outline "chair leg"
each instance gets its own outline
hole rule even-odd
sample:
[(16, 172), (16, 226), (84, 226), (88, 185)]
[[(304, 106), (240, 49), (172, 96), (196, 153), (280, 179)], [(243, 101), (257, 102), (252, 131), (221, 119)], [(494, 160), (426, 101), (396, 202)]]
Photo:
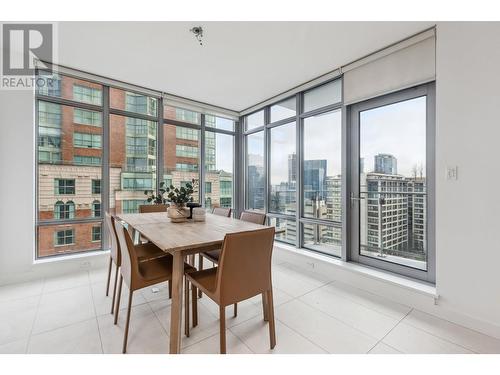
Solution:
[(192, 311), (193, 327), (195, 327), (198, 325), (198, 321), (197, 302), (197, 295), (198, 293), (197, 288), (195, 285), (191, 284), (192, 292)]
[(123, 280), (123, 276), (120, 274), (119, 286), (118, 289), (117, 300), (115, 308), (115, 317), (114, 322), (115, 326), (117, 324), (120, 306), (121, 294)]
[(108, 274), (107, 278), (106, 293), (106, 298), (109, 294), (109, 289), (111, 276), (112, 266), (112, 260), (111, 255), (109, 261)]
[(133, 292), (134, 291), (130, 290), (129, 295), (128, 306), (126, 322), (125, 330), (124, 335), (123, 346), (122, 353), (126, 353), (128, 336), (129, 326), (131, 312), (132, 300), (133, 296)]
[(116, 268), (114, 281), (113, 294), (111, 308), (111, 314), (115, 313), (114, 312), (114, 308), (116, 296), (116, 292), (118, 280), (119, 267), (117, 265)]
[(234, 303), (233, 307), (234, 313), (234, 317), (237, 317), (237, 303)]
[(168, 291), (169, 299), (173, 298), (172, 297), (172, 283), (169, 279), (169, 281), (167, 281), (168, 285)]
[[(199, 271), (203, 270), (203, 256), (200, 254), (199, 253), (198, 260), (198, 269)], [(202, 293), (201, 289), (199, 290), (198, 291), (198, 298), (202, 298)]]
[(189, 303), (190, 305), (189, 296), (189, 282), (187, 278), (185, 278), (184, 293), (184, 300), (185, 304), (184, 309), (185, 332), (186, 337), (190, 337), (189, 324)]
[(268, 321), (269, 320), (268, 313), (268, 304), (267, 297), (266, 293), (262, 293), (262, 301), (263, 309), (264, 321)]
[(220, 318), (219, 316), (220, 322), (220, 353), (222, 354), (226, 354), (226, 339), (225, 318), (225, 306), (219, 306), (219, 310)]
[(269, 320), (270, 345), (270, 348), (273, 350), (276, 344), (275, 321), (274, 316), (274, 312), (273, 293), (271, 288), (267, 293), (268, 316)]

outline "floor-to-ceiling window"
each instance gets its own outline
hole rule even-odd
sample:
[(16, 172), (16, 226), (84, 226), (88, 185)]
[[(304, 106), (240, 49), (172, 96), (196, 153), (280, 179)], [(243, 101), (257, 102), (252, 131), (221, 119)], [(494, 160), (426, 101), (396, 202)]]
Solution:
[(45, 84), (40, 83), (36, 93), (37, 123), (37, 196), (38, 200), (37, 229), (37, 257), (41, 257), (95, 250), (102, 248), (100, 232), (102, 222), (101, 213), (101, 203), (103, 198), (101, 190), (96, 188), (96, 182), (102, 179), (103, 141), (103, 88), (101, 84), (68, 76), (44, 72), (40, 72), (39, 77)]

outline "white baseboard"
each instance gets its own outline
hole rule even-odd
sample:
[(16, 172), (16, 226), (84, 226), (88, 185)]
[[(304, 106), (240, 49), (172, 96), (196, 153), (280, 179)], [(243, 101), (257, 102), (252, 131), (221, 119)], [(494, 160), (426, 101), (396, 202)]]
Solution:
[(403, 304), (484, 334), (500, 339), (500, 326), (496, 324), (466, 315), (462, 312), (446, 307), (440, 299), (435, 287), (429, 284), (409, 279), (402, 276), (385, 272), (357, 264), (347, 262), (312, 252), (276, 243), (273, 257), (275, 261), (288, 263), (306, 270), (317, 272), (322, 275), (367, 291), (398, 303)]

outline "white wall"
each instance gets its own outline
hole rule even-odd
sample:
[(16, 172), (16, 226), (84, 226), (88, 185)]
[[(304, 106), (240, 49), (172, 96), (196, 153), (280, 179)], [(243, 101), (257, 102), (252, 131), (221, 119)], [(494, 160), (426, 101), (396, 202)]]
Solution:
[[(437, 111), (436, 166), (437, 191), (436, 202), (436, 224), (437, 286), (442, 305), (459, 312), (500, 326), (500, 201), (499, 196), (500, 186), (500, 23), (439, 23), (437, 30), (437, 65), (436, 102)], [(450, 181), (445, 179), (446, 166), (458, 166), (458, 180)]]
[[(500, 231), (500, 201), (498, 197), (500, 184), (499, 162), (500, 116), (500, 24), (454, 23), (439, 23), (437, 29), (437, 100), (436, 175), (437, 179), (436, 218), (437, 287), (440, 297), (438, 306), (432, 308), (434, 313), (483, 331), (491, 330), (492, 335), (500, 336), (500, 243), (497, 238)], [(2, 179), (0, 186), (1, 207), (0, 228), (0, 284), (23, 278), (37, 277), (46, 273), (69, 271), (80, 266), (84, 260), (78, 259), (56, 264), (33, 265), (33, 165), (33, 102), (31, 92), (12, 92), (0, 91), (0, 175)], [(447, 165), (458, 166), (458, 181), (449, 181), (444, 178)], [(92, 258), (92, 262), (103, 262)]]

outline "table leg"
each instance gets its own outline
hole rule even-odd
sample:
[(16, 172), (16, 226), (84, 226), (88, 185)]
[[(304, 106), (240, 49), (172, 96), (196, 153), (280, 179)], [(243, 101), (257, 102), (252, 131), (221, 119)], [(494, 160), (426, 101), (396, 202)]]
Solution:
[(181, 333), (182, 294), (183, 290), (184, 257), (180, 252), (174, 252), (173, 257), (172, 291), (171, 315), (170, 330), (170, 354), (175, 354), (180, 353)]

